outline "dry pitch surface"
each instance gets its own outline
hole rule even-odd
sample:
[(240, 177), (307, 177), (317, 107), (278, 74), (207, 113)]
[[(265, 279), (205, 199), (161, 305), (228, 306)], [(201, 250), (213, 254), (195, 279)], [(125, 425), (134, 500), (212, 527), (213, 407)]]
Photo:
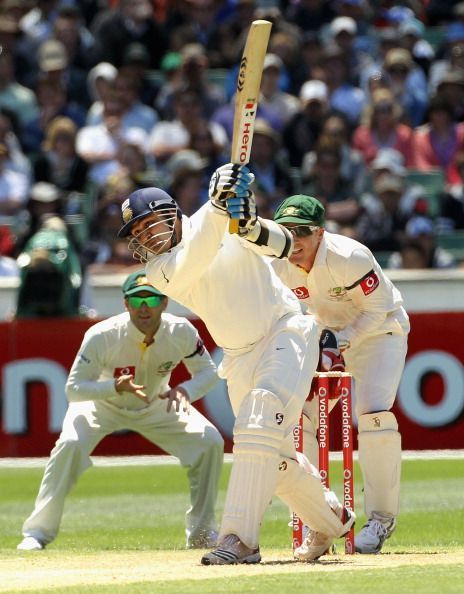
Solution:
[(39, 589), (89, 585), (113, 585), (155, 580), (174, 580), (185, 579), (186, 575), (190, 580), (226, 577), (270, 575), (278, 573), (291, 573), (332, 572), (342, 570), (354, 570), (390, 568), (412, 565), (447, 565), (456, 566), (464, 563), (464, 551), (449, 553), (418, 553), (391, 554), (385, 553), (374, 556), (356, 555), (352, 556), (336, 555), (328, 556), (316, 563), (298, 563), (293, 561), (288, 550), (274, 551), (267, 553), (264, 549), (262, 564), (247, 566), (248, 565), (213, 567), (205, 567), (200, 564), (201, 551), (175, 551), (105, 552), (79, 555), (52, 551), (26, 553), (7, 559), (0, 560), (0, 592), (12, 591), (25, 592)]

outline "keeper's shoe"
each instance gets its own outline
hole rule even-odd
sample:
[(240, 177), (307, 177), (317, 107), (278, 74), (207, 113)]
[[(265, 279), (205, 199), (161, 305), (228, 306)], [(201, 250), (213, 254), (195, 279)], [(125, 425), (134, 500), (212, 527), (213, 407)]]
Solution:
[(363, 554), (375, 554), (380, 552), (385, 541), (389, 538), (396, 528), (396, 520), (394, 517), (373, 512), (372, 517), (368, 519), (366, 523), (361, 530), (355, 537), (355, 552)]
[(234, 534), (229, 534), (223, 538), (218, 548), (204, 555), (201, 560), (202, 565), (216, 565), (239, 564), (255, 564), (261, 562), (261, 556), (258, 548), (252, 549), (248, 547)]
[(218, 532), (214, 530), (206, 530), (200, 532), (195, 535), (191, 535), (187, 538), (186, 549), (211, 549), (217, 545), (218, 536)]
[[(294, 550), (294, 559), (301, 561), (314, 561), (323, 555), (329, 552), (333, 544), (334, 538), (323, 533), (310, 530), (306, 536), (301, 546)], [(356, 519), (354, 512), (342, 506), (339, 513), (335, 512), (343, 523), (343, 530), (340, 537), (344, 536), (354, 526)]]
[(43, 550), (46, 545), (39, 540), (32, 536), (26, 536), (17, 546), (17, 550), (32, 551)]

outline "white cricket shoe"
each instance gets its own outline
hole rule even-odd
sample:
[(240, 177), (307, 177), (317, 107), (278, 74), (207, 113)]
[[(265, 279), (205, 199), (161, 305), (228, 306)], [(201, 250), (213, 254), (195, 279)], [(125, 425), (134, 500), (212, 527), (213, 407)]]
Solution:
[[(334, 538), (323, 533), (310, 530), (304, 540), (301, 546), (294, 550), (294, 558), (300, 561), (314, 561), (323, 555), (329, 552), (333, 544)], [(356, 519), (354, 512), (344, 507), (340, 508), (340, 514), (337, 513), (343, 523), (343, 532), (341, 536), (343, 536), (354, 526)]]
[(396, 519), (389, 515), (385, 515), (373, 512), (372, 516), (362, 528), (358, 535), (355, 536), (355, 549), (357, 553), (366, 554), (375, 554), (380, 552), (385, 541), (389, 538), (396, 528)]
[(195, 535), (190, 535), (187, 540), (186, 547), (188, 549), (210, 549), (216, 546), (218, 537), (218, 532), (214, 530), (205, 530), (201, 531)]
[(26, 536), (17, 546), (17, 550), (33, 551), (38, 550), (42, 550), (45, 548), (45, 544), (40, 541), (34, 537), (30, 536)]
[(224, 537), (221, 542), (219, 547), (213, 551), (204, 555), (201, 560), (202, 565), (215, 565), (238, 564), (253, 564), (261, 562), (261, 556), (258, 548), (252, 549), (243, 544), (239, 537), (233, 534), (229, 534)]

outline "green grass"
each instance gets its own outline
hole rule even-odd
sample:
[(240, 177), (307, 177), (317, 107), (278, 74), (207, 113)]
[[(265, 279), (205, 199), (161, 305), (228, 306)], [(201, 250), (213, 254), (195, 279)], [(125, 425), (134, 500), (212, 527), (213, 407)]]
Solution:
[[(189, 576), (181, 573), (176, 580), (149, 581), (135, 581), (129, 584), (63, 587), (26, 591), (44, 594), (50, 592), (65, 594), (118, 592), (131, 593), (188, 593), (253, 592), (271, 594), (310, 590), (313, 594), (339, 592), (344, 594), (366, 592), (374, 594), (412, 592), (423, 594), (440, 592), (451, 593), (464, 591), (464, 564), (412, 564), (388, 568), (376, 561), (390, 554), (409, 554), (464, 553), (464, 459), (448, 460), (407, 460), (403, 462), (402, 478), (401, 511), (396, 532), (384, 547), (382, 555), (370, 557), (366, 567), (353, 569), (349, 565), (341, 571), (328, 571), (331, 561), (308, 565), (307, 573), (289, 571), (289, 562), (283, 563), (281, 574), (234, 576), (234, 568), (230, 568), (227, 577), (217, 578), (196, 562), (192, 564), (192, 571), (208, 578), (191, 580)], [(121, 554), (140, 551), (141, 556), (155, 552), (174, 550), (181, 556), (185, 544), (184, 515), (189, 503), (186, 472), (177, 466), (128, 466), (124, 467), (93, 467), (85, 473), (67, 499), (61, 530), (58, 537), (44, 552), (58, 563), (61, 557), (108, 553)], [(42, 475), (43, 469), (0, 468), (0, 562), (25, 556), (14, 548), (21, 537), (21, 524), (31, 511)], [(266, 513), (261, 534), (264, 561), (268, 558), (278, 559), (282, 550), (290, 551), (289, 510), (278, 500), (274, 500)], [(359, 529), (364, 521), (360, 474), (356, 466), (356, 509)], [(222, 476), (218, 512), (220, 518), (230, 466), (226, 465)], [(331, 471), (333, 479), (341, 472), (340, 462), (334, 462)], [(332, 487), (340, 494), (340, 482), (333, 480)], [(44, 553), (32, 553), (35, 560)]]

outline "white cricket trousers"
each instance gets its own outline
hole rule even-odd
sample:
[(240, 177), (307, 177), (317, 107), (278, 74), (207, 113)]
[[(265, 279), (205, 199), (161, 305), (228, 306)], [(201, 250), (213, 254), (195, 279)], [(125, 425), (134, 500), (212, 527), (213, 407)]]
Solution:
[(63, 512), (65, 498), (81, 474), (92, 465), (90, 454), (104, 437), (115, 431), (126, 429), (135, 431), (170, 454), (178, 458), (182, 466), (188, 469), (191, 505), (186, 514), (186, 528), (187, 538), (205, 530), (216, 529), (215, 510), (219, 480), (223, 462), (224, 442), (217, 429), (192, 406), (189, 412), (166, 411), (167, 401), (155, 399), (147, 408), (138, 411), (119, 408), (105, 401), (89, 401), (69, 404), (62, 430), (46, 466), (33, 512), (24, 522), (22, 535), (35, 537), (47, 545), (57, 536)]

